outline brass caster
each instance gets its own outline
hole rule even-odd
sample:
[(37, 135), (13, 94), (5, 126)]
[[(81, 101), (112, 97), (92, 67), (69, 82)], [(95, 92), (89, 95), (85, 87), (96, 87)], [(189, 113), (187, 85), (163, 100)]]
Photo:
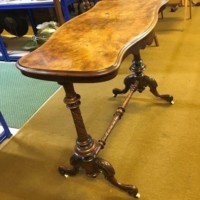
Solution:
[(140, 193), (137, 193), (136, 195), (136, 199), (137, 197), (139, 200), (140, 196)]

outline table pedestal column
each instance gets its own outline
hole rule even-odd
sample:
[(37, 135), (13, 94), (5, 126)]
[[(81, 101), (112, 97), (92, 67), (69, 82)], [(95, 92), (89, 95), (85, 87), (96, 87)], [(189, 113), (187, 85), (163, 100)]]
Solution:
[(74, 122), (76, 129), (77, 135), (77, 139), (75, 147), (75, 151), (70, 160), (71, 167), (69, 168), (61, 166), (59, 167), (59, 171), (61, 175), (66, 176), (72, 176), (78, 173), (80, 168), (83, 168), (88, 176), (95, 178), (99, 173), (103, 173), (106, 179), (115, 186), (126, 192), (130, 195), (134, 197), (139, 198), (140, 196), (136, 187), (131, 185), (119, 183), (114, 176), (115, 175), (115, 171), (111, 164), (103, 159), (97, 156), (101, 149), (103, 149), (106, 140), (113, 126), (113, 123), (111, 123), (111, 128), (108, 128), (108, 132), (103, 138), (97, 142), (87, 133), (83, 120), (79, 106), (80, 104), (80, 95), (76, 94), (72, 83), (60, 83), (64, 88), (66, 95), (64, 99), (65, 104), (71, 111)]

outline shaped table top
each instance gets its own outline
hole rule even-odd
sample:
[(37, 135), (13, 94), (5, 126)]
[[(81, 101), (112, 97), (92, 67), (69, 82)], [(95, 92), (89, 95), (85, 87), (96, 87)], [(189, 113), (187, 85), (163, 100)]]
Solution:
[(116, 76), (117, 72), (122, 61), (123, 57), (127, 50), (150, 33), (154, 28), (158, 19), (158, 12), (161, 7), (166, 4), (166, 0), (139, 0), (105, 0), (103, 1), (99, 1), (93, 8), (63, 24), (41, 47), (21, 58), (17, 63), (17, 68), (19, 68), (24, 75), (35, 78), (57, 81), (84, 82), (96, 82), (101, 81), (102, 77), (108, 80)]

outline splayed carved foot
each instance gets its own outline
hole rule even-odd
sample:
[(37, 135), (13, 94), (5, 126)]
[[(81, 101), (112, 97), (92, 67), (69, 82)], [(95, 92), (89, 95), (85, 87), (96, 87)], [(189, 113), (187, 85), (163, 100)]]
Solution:
[(148, 87), (149, 85), (150, 91), (154, 96), (155, 96), (165, 100), (170, 103), (173, 104), (174, 104), (173, 97), (173, 96), (167, 94), (161, 95), (158, 93), (157, 88), (158, 85), (156, 81), (154, 81), (156, 80), (147, 76), (144, 76), (144, 79), (147, 79), (145, 80)]
[(134, 74), (130, 74), (132, 75), (128, 75), (124, 80), (124, 87), (125, 85), (124, 89), (120, 89), (116, 88), (113, 89), (113, 96), (116, 97), (117, 97), (118, 94), (124, 94), (128, 92), (130, 88), (131, 85), (135, 85), (135, 83), (137, 80), (137, 76)]
[(136, 198), (140, 198), (140, 195), (137, 188), (134, 186), (126, 184), (119, 183), (114, 176), (115, 175), (115, 171), (111, 164), (108, 162), (98, 157), (99, 158), (95, 158), (94, 163), (95, 161), (95, 166), (99, 171), (103, 173), (106, 179), (112, 184), (117, 187), (126, 192), (130, 195)]
[(81, 166), (81, 162), (82, 162), (81, 158), (74, 154), (71, 158), (70, 160), (70, 164), (72, 165), (71, 169), (69, 166), (69, 168), (62, 166), (59, 167), (58, 170), (60, 174), (66, 177), (69, 176), (73, 176), (77, 174), (78, 173)]

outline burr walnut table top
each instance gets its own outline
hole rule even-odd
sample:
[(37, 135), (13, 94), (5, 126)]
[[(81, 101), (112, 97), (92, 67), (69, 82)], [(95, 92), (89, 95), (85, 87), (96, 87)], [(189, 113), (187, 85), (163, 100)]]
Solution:
[(35, 78), (57, 81), (88, 82), (96, 82), (104, 80), (109, 80), (115, 76), (124, 57), (125, 53), (139, 41), (149, 34), (154, 28), (157, 22), (158, 16), (158, 12), (161, 6), (165, 4), (167, 0), (127, 0), (104, 0), (98, 2), (92, 9), (76, 17), (65, 23), (49, 38), (47, 42), (37, 49), (23, 57), (17, 62), (17, 66), (24, 75)]

